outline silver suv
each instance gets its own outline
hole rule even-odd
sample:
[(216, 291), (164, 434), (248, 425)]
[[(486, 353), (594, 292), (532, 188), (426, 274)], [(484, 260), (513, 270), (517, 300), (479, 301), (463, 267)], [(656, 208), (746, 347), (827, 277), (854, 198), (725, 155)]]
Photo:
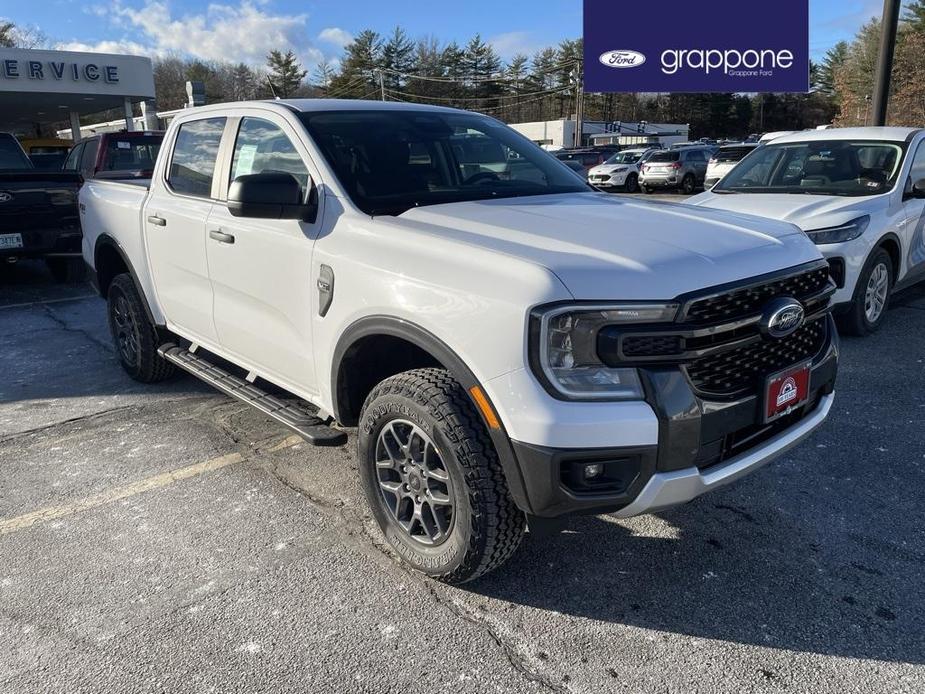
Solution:
[(714, 150), (706, 147), (685, 147), (680, 149), (654, 153), (642, 167), (639, 178), (640, 187), (646, 193), (653, 193), (657, 188), (678, 189), (687, 194), (693, 194), (697, 188), (703, 186), (709, 161)]

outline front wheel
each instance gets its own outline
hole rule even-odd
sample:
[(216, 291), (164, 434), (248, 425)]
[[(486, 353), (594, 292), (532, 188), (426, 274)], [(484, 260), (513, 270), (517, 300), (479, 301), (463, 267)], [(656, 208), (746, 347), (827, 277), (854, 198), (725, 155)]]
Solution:
[(156, 328), (147, 317), (141, 298), (129, 274), (120, 274), (113, 279), (108, 289), (107, 295), (109, 323), (114, 345), (122, 367), (133, 379), (145, 383), (154, 383), (164, 380), (172, 375), (175, 370), (173, 365), (162, 358), (157, 351), (159, 342)]
[(413, 568), (447, 583), (464, 583), (502, 565), (518, 547), (525, 529), (525, 517), (511, 499), (496, 451), (484, 425), (462, 386), (443, 369), (418, 369), (389, 378), (375, 387), (364, 403), (358, 435), (358, 455), (362, 484), (374, 517), (390, 545)]
[(638, 182), (638, 178), (636, 174), (629, 174), (626, 180), (625, 184), (625, 188), (627, 193), (634, 193), (638, 192), (639, 188)]
[(872, 255), (860, 273), (850, 307), (840, 321), (843, 331), (854, 336), (863, 336), (873, 333), (880, 328), (885, 317), (894, 282), (891, 257), (884, 249), (879, 248)]

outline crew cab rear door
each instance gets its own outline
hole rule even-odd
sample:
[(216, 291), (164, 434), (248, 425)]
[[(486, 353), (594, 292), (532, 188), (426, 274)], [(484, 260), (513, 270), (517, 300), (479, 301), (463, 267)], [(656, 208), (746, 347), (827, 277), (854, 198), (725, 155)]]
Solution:
[[(901, 268), (900, 279), (904, 275), (903, 270), (907, 271), (910, 276), (925, 276), (925, 200), (906, 194), (904, 198), (904, 207), (905, 223), (903, 233), (903, 241), (908, 251), (905, 263), (905, 268)], [(925, 138), (920, 138), (917, 143), (913, 143), (907, 156), (912, 158), (908, 177), (904, 183), (904, 190), (908, 192), (914, 184), (921, 180), (925, 179)]]
[(206, 255), (206, 224), (218, 190), (216, 175), (220, 145), (226, 122), (226, 117), (207, 117), (182, 123), (164, 155), (170, 157), (165, 170), (158, 169), (159, 178), (152, 181), (151, 192), (142, 215), (150, 266), (157, 296), (169, 323), (185, 337), (213, 345), (218, 342), (212, 315), (213, 296)]
[[(314, 288), (312, 284), (312, 248), (317, 225), (296, 220), (233, 217), (222, 199), (214, 205), (208, 220), (206, 239), (208, 264), (214, 295), (214, 321), (222, 350), (242, 365), (251, 367), (280, 385), (299, 393), (315, 393), (316, 389), (311, 335)], [(268, 172), (292, 174), (301, 183), (304, 200), (313, 179), (319, 181), (318, 175), (298, 132), (279, 114), (269, 111), (241, 111), (241, 116), (228, 118), (221, 197), (226, 199), (228, 185), (239, 176)]]

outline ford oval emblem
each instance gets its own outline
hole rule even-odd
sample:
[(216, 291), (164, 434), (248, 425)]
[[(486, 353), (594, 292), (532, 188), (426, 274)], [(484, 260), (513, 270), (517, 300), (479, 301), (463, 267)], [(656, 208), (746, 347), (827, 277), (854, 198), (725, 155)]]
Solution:
[(13, 195), (11, 193), (4, 191), (0, 191), (0, 203), (5, 203), (10, 201), (13, 199)]
[(776, 339), (787, 337), (803, 326), (805, 317), (805, 310), (802, 304), (793, 298), (783, 297), (769, 302), (764, 308), (760, 324), (761, 333)]
[(599, 59), (602, 64), (608, 67), (619, 69), (635, 68), (643, 65), (646, 61), (645, 55), (637, 51), (629, 50), (612, 50), (602, 54)]

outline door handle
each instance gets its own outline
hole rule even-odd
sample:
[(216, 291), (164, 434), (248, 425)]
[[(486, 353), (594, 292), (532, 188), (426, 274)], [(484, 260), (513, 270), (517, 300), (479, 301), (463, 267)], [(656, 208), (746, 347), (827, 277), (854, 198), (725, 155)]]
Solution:
[(220, 230), (214, 229), (209, 231), (209, 235), (212, 239), (217, 241), (221, 243), (230, 244), (234, 244), (235, 240), (234, 235), (222, 231)]
[(148, 223), (158, 226), (163, 227), (167, 225), (167, 220), (156, 215), (152, 215), (147, 217)]

